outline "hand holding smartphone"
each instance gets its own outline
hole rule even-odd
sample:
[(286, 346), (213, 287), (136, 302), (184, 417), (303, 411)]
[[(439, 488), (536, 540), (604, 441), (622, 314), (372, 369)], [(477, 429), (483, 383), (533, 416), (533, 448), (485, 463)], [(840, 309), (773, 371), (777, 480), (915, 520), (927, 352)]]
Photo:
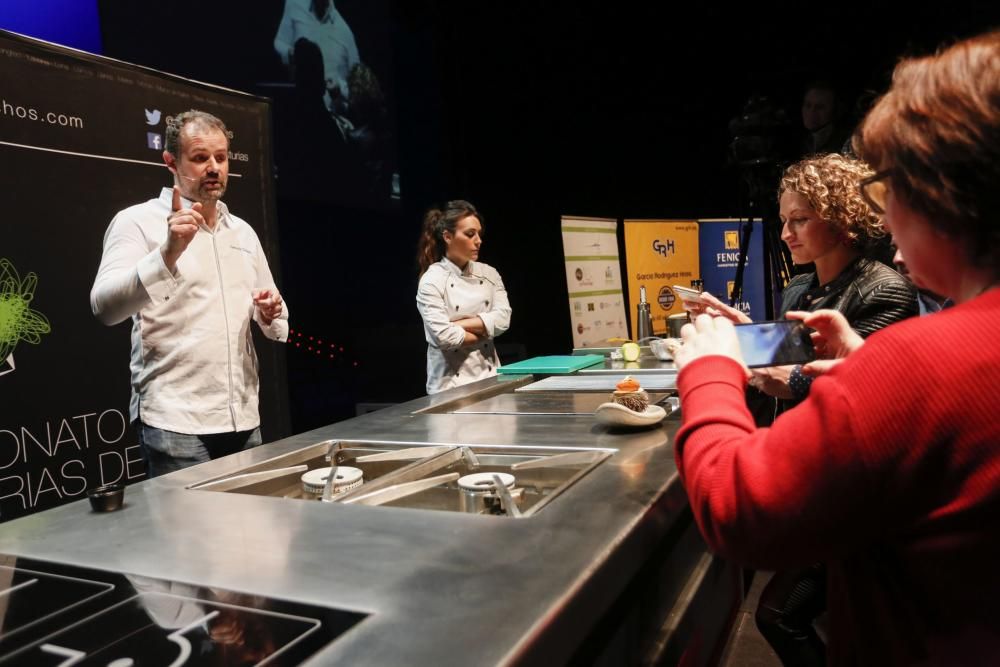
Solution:
[(815, 354), (810, 335), (810, 330), (799, 320), (779, 320), (754, 323), (741, 323), (734, 326), (744, 361), (749, 368), (803, 364), (815, 360)]
[(709, 292), (700, 292), (694, 289), (680, 286), (672, 286), (672, 288), (683, 301), (687, 303), (686, 309), (694, 316), (701, 314), (707, 314), (713, 316), (721, 316), (735, 323), (751, 323), (750, 318), (743, 312), (724, 303)]
[(700, 291), (691, 288), (675, 285), (671, 288), (682, 300), (697, 303), (706, 303), (702, 296)]

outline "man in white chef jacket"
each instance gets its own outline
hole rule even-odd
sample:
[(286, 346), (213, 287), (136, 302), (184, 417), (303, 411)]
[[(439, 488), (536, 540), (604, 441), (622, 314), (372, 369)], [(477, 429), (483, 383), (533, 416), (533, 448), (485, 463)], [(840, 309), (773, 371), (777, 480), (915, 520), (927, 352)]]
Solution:
[(137, 426), (141, 449), (150, 478), (260, 444), (258, 401), (258, 366), (249, 325), (253, 320), (270, 340), (286, 341), (288, 333), (288, 311), (276, 287), (258, 237), (247, 223), (231, 213), (222, 201), (229, 177), (229, 133), (222, 121), (211, 114), (194, 110), (182, 113), (168, 123), (163, 159), (173, 176), (173, 188), (163, 188), (159, 197), (124, 209), (115, 216), (105, 234), (103, 255), (91, 293), (91, 308), (100, 321), (111, 326), (132, 317), (130, 418)]

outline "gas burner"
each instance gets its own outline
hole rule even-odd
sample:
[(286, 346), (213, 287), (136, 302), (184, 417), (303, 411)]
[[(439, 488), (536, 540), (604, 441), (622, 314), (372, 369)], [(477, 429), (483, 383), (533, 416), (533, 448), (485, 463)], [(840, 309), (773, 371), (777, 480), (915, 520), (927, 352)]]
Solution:
[[(611, 450), (473, 445), (437, 445), (371, 441), (326, 440), (282, 456), (191, 485), (190, 489), (329, 502), (363, 506), (475, 513), (481, 516), (527, 517), (535, 514), (611, 454)], [(335, 474), (330, 478), (331, 462)]]
[(465, 475), (457, 480), (459, 487), (465, 491), (479, 492), (481, 493), (492, 494), (495, 487), (494, 475), (499, 477), (501, 481), (508, 489), (512, 489), (515, 484), (515, 477), (509, 473), (497, 472), (483, 472)]
[[(362, 469), (346, 466), (337, 466), (335, 476), (333, 494), (338, 495), (361, 486), (364, 483)], [(316, 495), (322, 495), (332, 467), (323, 467), (308, 471), (301, 476), (302, 488), (305, 493)]]
[[(501, 472), (480, 472), (466, 475), (458, 479), (457, 483), (461, 491), (460, 504), (462, 511), (474, 514), (486, 514), (516, 516), (521, 515), (516, 503), (522, 498), (523, 489), (514, 489), (515, 478), (512, 474)], [(496, 479), (503, 485), (504, 489), (498, 490)]]

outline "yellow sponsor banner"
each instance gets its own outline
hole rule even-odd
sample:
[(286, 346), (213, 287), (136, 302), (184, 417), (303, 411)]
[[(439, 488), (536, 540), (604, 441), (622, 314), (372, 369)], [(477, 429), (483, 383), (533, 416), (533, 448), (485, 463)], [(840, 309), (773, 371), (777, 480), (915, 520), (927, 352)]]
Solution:
[(640, 288), (645, 287), (647, 300), (650, 304), (650, 309), (654, 334), (664, 334), (667, 330), (666, 318), (671, 314), (683, 312), (682, 304), (672, 288), (673, 285), (690, 286), (692, 280), (700, 279), (699, 252), (699, 227), (696, 220), (624, 220), (625, 249), (628, 280), (629, 316), (633, 340), (637, 338), (636, 312), (640, 297)]

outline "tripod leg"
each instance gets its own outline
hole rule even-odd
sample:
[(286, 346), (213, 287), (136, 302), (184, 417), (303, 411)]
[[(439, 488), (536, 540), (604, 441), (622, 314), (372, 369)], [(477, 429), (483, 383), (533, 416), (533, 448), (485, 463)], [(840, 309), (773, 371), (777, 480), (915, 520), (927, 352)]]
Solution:
[(751, 215), (741, 228), (743, 232), (740, 247), (738, 261), (733, 290), (729, 297), (729, 303), (732, 307), (743, 300), (743, 289), (744, 275), (748, 254), (749, 244), (753, 229), (753, 217)]

